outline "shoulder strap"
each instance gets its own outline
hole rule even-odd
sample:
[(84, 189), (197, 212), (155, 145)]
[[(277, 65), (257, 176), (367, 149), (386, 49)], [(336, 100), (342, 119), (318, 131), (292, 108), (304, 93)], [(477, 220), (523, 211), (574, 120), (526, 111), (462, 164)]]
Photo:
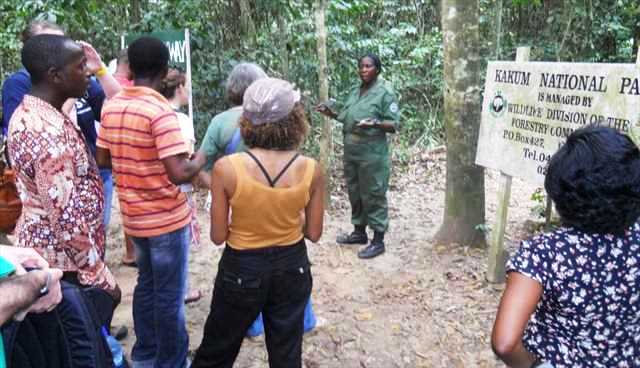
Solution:
[(266, 170), (259, 160), (249, 151), (246, 151), (246, 152), (257, 164), (269, 183), (272, 188), (274, 185), (274, 183)]
[(239, 127), (237, 128), (236, 128), (230, 142), (229, 142), (225, 148), (224, 155), (229, 155), (235, 153), (240, 142), (241, 138), (241, 132)]
[(249, 151), (245, 152), (255, 161), (264, 175), (268, 181), (271, 187), (275, 187), (276, 182), (277, 182), (291, 165), (299, 156), (301, 154), (297, 153), (296, 153), (284, 167), (276, 177), (272, 180), (268, 173), (264, 167), (258, 159)]
[(296, 153), (275, 178), (272, 183), (272, 187), (276, 185), (275, 184), (282, 176), (286, 171), (300, 155), (299, 153)]

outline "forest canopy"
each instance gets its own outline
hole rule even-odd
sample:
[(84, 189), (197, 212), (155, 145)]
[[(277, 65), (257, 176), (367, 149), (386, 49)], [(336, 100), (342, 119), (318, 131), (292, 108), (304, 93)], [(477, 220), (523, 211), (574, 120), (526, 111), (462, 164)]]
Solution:
[[(201, 139), (211, 118), (226, 107), (223, 82), (231, 68), (240, 61), (253, 61), (263, 66), (269, 74), (292, 80), (304, 91), (307, 108), (318, 102), (318, 61), (313, 15), (314, 0), (197, 0), (189, 1), (167, 0), (113, 0), (108, 2), (93, 0), (32, 0), (22, 1), (0, 0), (0, 42), (2, 53), (0, 72), (2, 79), (20, 67), (19, 55), (21, 47), (19, 35), (29, 21), (35, 18), (47, 19), (62, 25), (73, 38), (90, 41), (107, 61), (118, 53), (120, 35), (127, 32), (147, 32), (156, 30), (189, 28), (192, 39), (193, 87), (196, 135)], [(328, 36), (327, 50), (330, 97), (340, 100), (357, 81), (356, 59), (369, 51), (380, 55), (384, 70), (382, 76), (391, 84), (400, 97), (403, 127), (397, 141), (401, 148), (413, 146), (428, 147), (443, 144), (443, 59), (440, 17), (441, 5), (439, 0), (329, 0), (326, 18)], [(531, 61), (634, 62), (640, 38), (640, 3), (634, 0), (480, 0), (480, 54), (484, 66), (490, 59), (514, 60), (516, 46), (532, 46)], [(311, 114), (315, 134), (320, 134), (319, 115)], [(317, 153), (317, 140), (311, 139), (305, 148)]]

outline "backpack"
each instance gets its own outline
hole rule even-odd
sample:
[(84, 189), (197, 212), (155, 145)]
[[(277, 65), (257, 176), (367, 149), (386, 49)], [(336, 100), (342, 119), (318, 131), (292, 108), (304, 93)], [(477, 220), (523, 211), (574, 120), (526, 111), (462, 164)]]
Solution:
[(232, 137), (230, 141), (225, 148), (224, 155), (229, 155), (235, 153), (241, 140), (241, 132), (239, 127), (237, 128), (236, 128)]
[[(5, 138), (0, 134), (0, 232), (7, 233), (11, 233), (14, 229), (22, 211), (22, 203), (17, 190), (16, 181), (16, 173), (11, 168), (8, 156), (8, 150), (5, 143)], [(2, 156), (4, 153), (4, 159)]]
[(2, 335), (4, 342), (6, 363), (7, 368), (38, 368), (42, 367), (53, 368), (72, 368), (68, 345), (64, 338), (61, 321), (56, 310), (51, 312), (35, 314), (28, 314), (23, 321), (13, 321), (2, 326)]
[(61, 281), (63, 297), (62, 301), (52, 312), (37, 314), (28, 314), (24, 321), (12, 323), (8, 328), (2, 327), (5, 344), (7, 368), (113, 368), (113, 361), (110, 349), (101, 331), (103, 325), (107, 323), (113, 308), (113, 302), (110, 296), (100, 289), (81, 288), (71, 283)]

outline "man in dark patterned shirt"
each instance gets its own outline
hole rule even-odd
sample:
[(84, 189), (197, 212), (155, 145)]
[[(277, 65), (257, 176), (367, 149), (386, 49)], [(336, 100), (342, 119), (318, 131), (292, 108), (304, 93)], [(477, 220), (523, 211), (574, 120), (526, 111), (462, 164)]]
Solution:
[(78, 125), (61, 112), (62, 106), (67, 99), (80, 97), (84, 94), (89, 83), (90, 74), (82, 47), (67, 37), (58, 35), (39, 35), (30, 39), (25, 45), (22, 52), (22, 61), (31, 78), (33, 85), (30, 94), (26, 95), (12, 117), (8, 134), (8, 148), (17, 174), (19, 190), (23, 201), (23, 210), (16, 229), (17, 246), (36, 248), (52, 267), (61, 268), (65, 273), (65, 279), (71, 279), (80, 285), (97, 287), (107, 292), (113, 298), (115, 306), (119, 301), (121, 293), (113, 275), (102, 260), (105, 248), (103, 217), (104, 202), (101, 178), (93, 157), (82, 137)]

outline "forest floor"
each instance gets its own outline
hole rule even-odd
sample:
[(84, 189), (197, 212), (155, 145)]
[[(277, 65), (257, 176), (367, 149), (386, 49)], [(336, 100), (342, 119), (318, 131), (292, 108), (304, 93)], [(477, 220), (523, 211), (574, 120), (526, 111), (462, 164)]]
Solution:
[[(445, 182), (445, 153), (441, 150), (415, 154), (413, 162), (402, 168), (394, 167), (389, 194), (391, 227), (386, 238), (386, 254), (371, 260), (360, 260), (357, 256), (357, 246), (338, 246), (335, 242), (336, 235), (351, 230), (349, 206), (341, 175), (337, 170), (333, 176), (334, 188), (321, 242), (308, 245), (314, 279), (313, 302), (316, 315), (326, 320), (326, 324), (305, 335), (303, 349), (303, 366), (307, 368), (476, 367), (504, 367), (494, 356), (490, 347), (490, 332), (503, 286), (485, 282), (486, 250), (457, 246), (438, 245), (431, 240), (442, 220)], [(201, 289), (205, 297), (186, 308), (191, 350), (195, 350), (201, 341), (204, 322), (208, 313), (213, 283), (222, 249), (213, 245), (208, 239), (209, 227), (208, 213), (200, 209), (199, 218), (202, 229), (203, 246), (190, 254), (190, 287)], [(123, 290), (123, 301), (116, 312), (114, 323), (129, 326), (130, 335), (124, 342), (125, 351), (130, 352), (134, 337), (131, 310), (132, 296), (137, 274), (136, 270), (119, 264), (124, 248), (117, 200), (114, 200), (111, 225), (108, 234), (108, 261)], [(535, 187), (514, 178), (506, 239), (511, 254), (520, 240), (528, 236), (535, 217), (530, 212), (535, 203), (529, 199)], [(245, 340), (235, 366), (242, 368), (268, 367), (264, 338)], [(487, 220), (492, 225), (495, 214), (499, 173), (487, 171), (485, 180)]]

